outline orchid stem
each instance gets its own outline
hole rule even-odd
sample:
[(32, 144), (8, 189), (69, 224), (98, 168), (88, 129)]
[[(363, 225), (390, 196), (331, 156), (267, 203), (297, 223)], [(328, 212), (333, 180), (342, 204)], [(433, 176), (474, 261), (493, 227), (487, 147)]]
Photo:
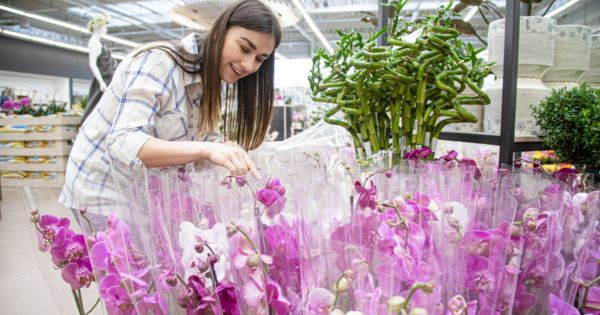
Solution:
[(590, 282), (588, 284), (584, 285), (584, 292), (582, 302), (583, 300), (582, 307), (579, 309), (583, 311), (586, 307), (587, 299), (589, 292), (590, 288), (594, 286), (596, 283), (600, 282), (600, 276), (597, 277)]
[(77, 308), (80, 315), (84, 315), (83, 307), (82, 307), (80, 298), (77, 294), (77, 292), (76, 290), (72, 290), (72, 292)]
[[(249, 242), (256, 253), (257, 253), (260, 257), (261, 253), (254, 242), (251, 239), (244, 229), (241, 227), (232, 222), (231, 222), (235, 229), (241, 233), (245, 239)], [(265, 266), (261, 263), (261, 264), (265, 277), (268, 275), (268, 271)]]
[(81, 215), (85, 220), (90, 230), (89, 234), (93, 234), (94, 232), (92, 225), (90, 221), (85, 214), (81, 213)]
[(343, 274), (343, 275), (339, 277), (334, 286), (335, 295), (334, 300), (330, 308), (330, 311), (333, 311), (336, 307), (337, 302), (339, 298), (340, 292), (341, 291), (337, 290), (339, 283), (345, 276), (345, 274)]
[(93, 310), (97, 307), (98, 304), (99, 306), (100, 298), (98, 298), (95, 303), (90, 310), (86, 313), (84, 314), (87, 315), (91, 314)]

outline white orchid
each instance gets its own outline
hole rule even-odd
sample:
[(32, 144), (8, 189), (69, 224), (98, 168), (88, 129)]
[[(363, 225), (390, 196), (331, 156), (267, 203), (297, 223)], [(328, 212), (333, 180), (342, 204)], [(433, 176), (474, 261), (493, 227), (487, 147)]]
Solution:
[[(229, 244), (227, 240), (227, 233), (225, 225), (221, 223), (216, 223), (212, 228), (208, 228), (208, 222), (203, 219), (199, 229), (190, 222), (185, 221), (180, 224), (179, 240), (179, 244), (183, 251), (181, 261), (184, 267), (185, 273), (185, 279), (194, 274), (198, 274), (199, 270), (197, 266), (202, 262), (208, 262), (208, 255), (213, 253), (206, 247), (199, 254), (195, 247), (199, 242), (203, 242), (211, 248), (218, 257), (218, 262), (214, 265), (217, 281), (222, 281), (226, 276), (226, 272), (230, 269), (230, 265), (228, 257), (229, 249)], [(208, 286), (212, 282), (207, 282)]]

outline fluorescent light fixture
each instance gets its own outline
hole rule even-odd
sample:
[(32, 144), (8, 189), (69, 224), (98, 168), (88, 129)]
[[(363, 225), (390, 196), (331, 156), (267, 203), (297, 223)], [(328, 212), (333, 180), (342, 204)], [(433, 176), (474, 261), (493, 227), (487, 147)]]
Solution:
[[(12, 37), (22, 39), (34, 42), (47, 45), (66, 49), (79, 52), (88, 54), (90, 50), (86, 47), (70, 44), (48, 39), (27, 34), (12, 31), (3, 29), (0, 29), (0, 33)], [(123, 60), (126, 56), (119, 54), (111, 54), (113, 58)]]
[(580, 1), (581, 0), (571, 0), (565, 3), (561, 6), (548, 13), (545, 17), (551, 18), (552, 17), (556, 16), (575, 4), (576, 3)]
[(292, 0), (292, 1), (299, 11), (313, 32), (323, 44), (329, 53), (333, 53), (333, 49), (324, 36), (315, 24), (312, 19), (299, 1), (300, 0)]
[(63, 48), (71, 50), (78, 51), (84, 53), (89, 53), (89, 49), (85, 47), (60, 42), (44, 38), (21, 33), (8, 30), (0, 29), (0, 34), (5, 34), (12, 37), (23, 39), (52, 46)]
[[(58, 20), (27, 12), (13, 8), (2, 5), (0, 5), (0, 10), (9, 12), (29, 18), (33, 19), (47, 23), (59, 26), (86, 34), (90, 34), (90, 32), (87, 28), (65, 22)], [(102, 38), (119, 44), (131, 47), (136, 47), (140, 45), (134, 42), (125, 40), (109, 35), (101, 35)]]
[(473, 6), (471, 9), (464, 18), (463, 20), (466, 22), (469, 22), (473, 17), (477, 11), (477, 6)]
[(180, 6), (182, 6), (186, 5), (185, 1), (181, 0), (173, 0), (171, 1)]

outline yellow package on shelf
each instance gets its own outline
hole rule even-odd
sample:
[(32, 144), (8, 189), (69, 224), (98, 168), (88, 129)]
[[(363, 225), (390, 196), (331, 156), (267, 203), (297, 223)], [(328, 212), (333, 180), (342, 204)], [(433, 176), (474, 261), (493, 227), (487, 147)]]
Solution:
[(27, 172), (21, 171), (1, 171), (0, 173), (0, 177), (5, 178), (22, 179), (27, 178), (28, 175)]
[(0, 127), (0, 133), (25, 133), (30, 132), (34, 130), (30, 126), (24, 125), (8, 125)]
[(0, 163), (12, 163), (23, 164), (27, 163), (27, 159), (26, 157), (14, 156), (0, 156)]
[(29, 148), (48, 148), (49, 146), (49, 142), (47, 141), (29, 141), (26, 143), (26, 147)]
[(54, 126), (48, 125), (38, 125), (33, 127), (36, 132), (50, 132), (54, 131)]
[(24, 141), (1, 141), (0, 144), (0, 148), (24, 148), (26, 145)]
[(27, 163), (31, 163), (38, 164), (45, 163), (47, 159), (47, 157), (43, 156), (32, 156), (27, 158)]

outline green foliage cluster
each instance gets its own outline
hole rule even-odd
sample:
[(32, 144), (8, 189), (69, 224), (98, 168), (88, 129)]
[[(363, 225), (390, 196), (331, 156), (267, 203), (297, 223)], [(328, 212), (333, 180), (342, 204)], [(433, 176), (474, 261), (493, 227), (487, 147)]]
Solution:
[[(401, 22), (399, 13), (394, 18), (390, 26), (374, 33), (368, 38), (363, 38), (360, 33), (345, 33), (338, 31), (340, 38), (337, 51), (330, 55), (320, 50), (313, 56), (313, 66), (309, 75), (309, 81), (314, 101), (336, 104), (325, 116), (326, 122), (344, 127), (352, 136), (358, 153), (386, 151), (402, 155), (407, 151), (424, 146), (431, 147), (445, 125), (452, 123), (476, 122), (477, 118), (466, 110), (462, 105), (488, 105), (491, 99), (481, 90), (484, 78), (490, 73), (490, 65), (476, 56), (480, 52), (459, 39), (460, 32), (450, 25), (450, 11), (453, 6), (451, 2), (435, 15), (418, 22)], [(376, 46), (377, 39), (387, 34), (388, 46)], [(400, 12), (408, 0), (397, 1), (396, 12)], [(417, 38), (412, 42), (404, 38), (411, 33)], [(333, 116), (339, 112), (346, 114), (342, 120)], [(468, 88), (473, 94), (463, 95)]]
[(532, 106), (533, 114), (539, 126), (546, 134), (544, 141), (549, 148), (553, 149), (561, 161), (574, 164), (578, 170), (583, 172), (587, 169), (600, 169), (600, 89), (594, 89), (584, 83), (582, 86), (570, 89), (564, 88), (553, 90), (551, 94), (538, 105)]
[(25, 106), (15, 112), (15, 114), (22, 115), (31, 115), (35, 117), (46, 116), (65, 112), (66, 107), (66, 103), (58, 103), (54, 101), (47, 105)]

